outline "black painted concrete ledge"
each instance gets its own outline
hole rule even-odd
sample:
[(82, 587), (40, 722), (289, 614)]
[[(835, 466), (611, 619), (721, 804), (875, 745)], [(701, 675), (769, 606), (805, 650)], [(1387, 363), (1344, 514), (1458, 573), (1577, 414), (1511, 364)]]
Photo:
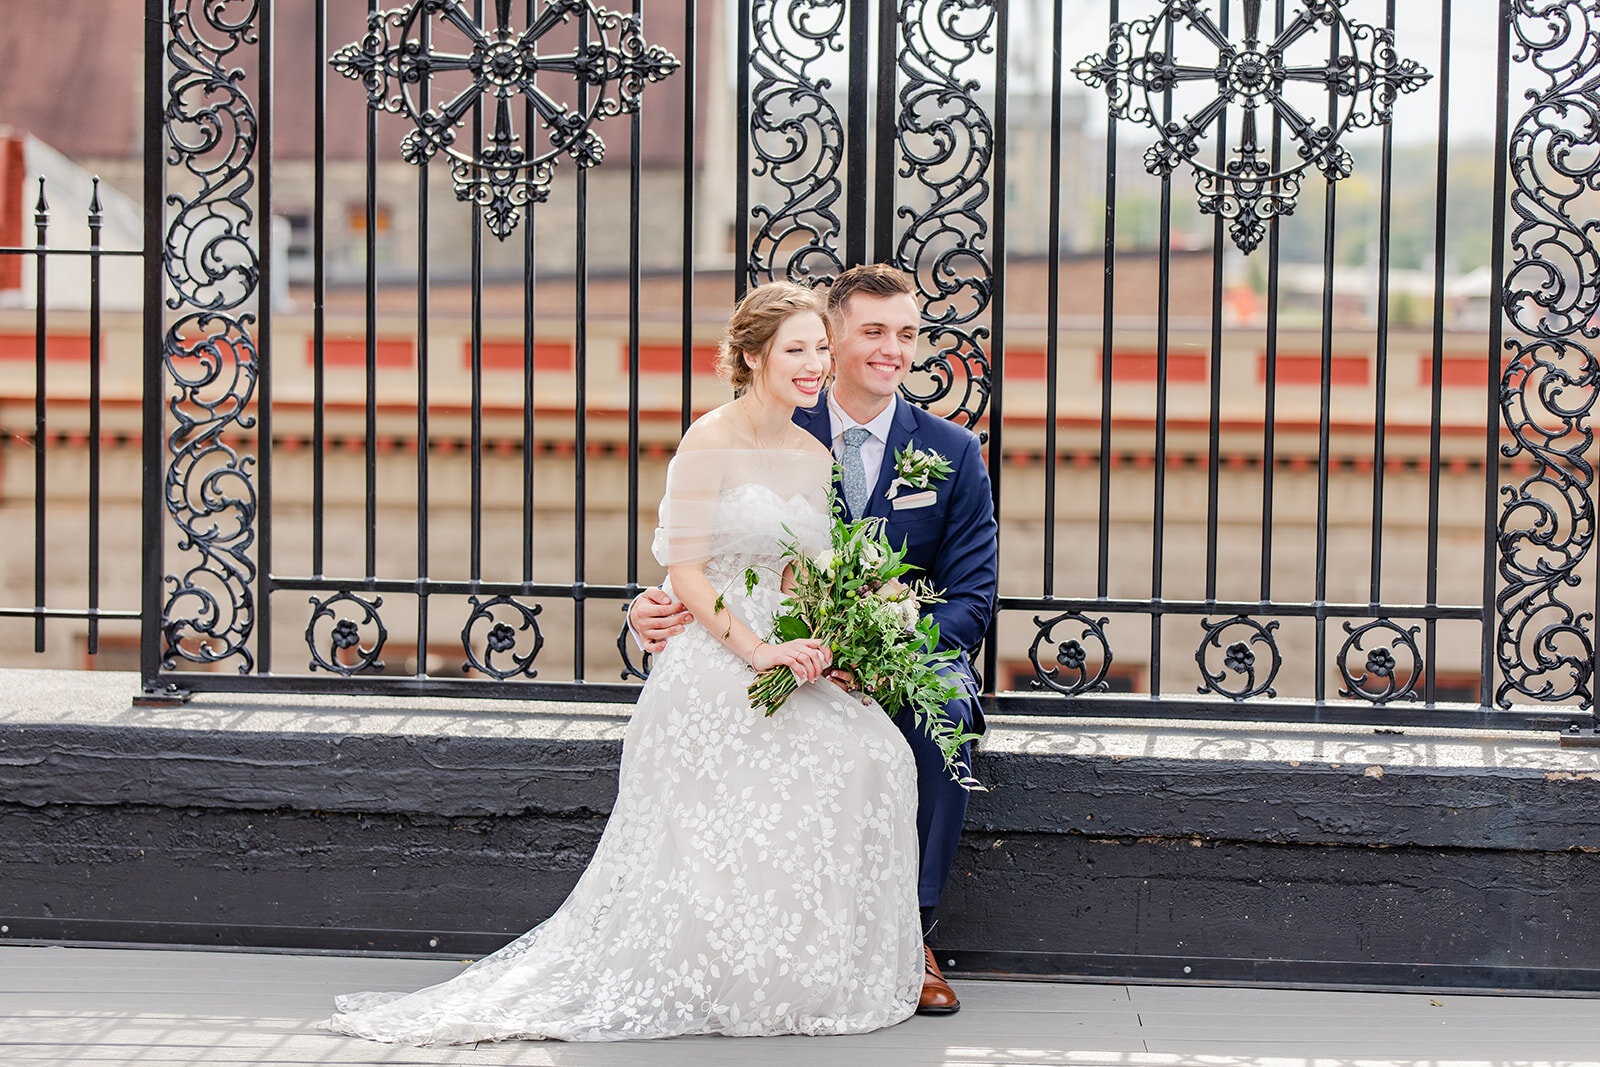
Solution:
[[(1560, 750), (1555, 736), (1408, 729), (1405, 733), (1273, 726), (1003, 718), (993, 724), (977, 772), (994, 790), (976, 798), (934, 941), (957, 970), (1162, 979), (1600, 991), (1600, 911), (1591, 904), (1600, 866), (1600, 750)], [(131, 675), (2, 671), (0, 687), (0, 939), (140, 942), (477, 955), (547, 916), (575, 882), (600, 834), (612, 800), (626, 706), (457, 701), (208, 697), (175, 709), (133, 708)]]

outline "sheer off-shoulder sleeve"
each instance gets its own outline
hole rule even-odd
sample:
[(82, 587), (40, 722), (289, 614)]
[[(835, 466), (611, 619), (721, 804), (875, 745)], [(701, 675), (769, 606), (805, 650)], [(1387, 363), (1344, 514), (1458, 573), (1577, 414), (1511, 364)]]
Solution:
[(652, 547), (657, 562), (664, 567), (703, 562), (710, 557), (719, 496), (730, 472), (730, 456), (737, 455), (726, 450), (679, 451), (668, 464), (665, 492), (659, 510), (659, 519)]
[[(795, 450), (704, 449), (681, 451), (670, 460), (652, 551), (659, 564), (665, 567), (704, 562), (713, 557), (772, 546), (774, 535), (787, 540), (792, 535), (807, 551), (816, 537), (817, 518), (827, 515), (827, 496), (832, 479), (832, 459), (826, 453)], [(781, 504), (781, 512), (795, 519), (788, 534), (751, 521), (754, 498), (760, 498), (760, 504)], [(771, 515), (771, 506), (757, 509)]]

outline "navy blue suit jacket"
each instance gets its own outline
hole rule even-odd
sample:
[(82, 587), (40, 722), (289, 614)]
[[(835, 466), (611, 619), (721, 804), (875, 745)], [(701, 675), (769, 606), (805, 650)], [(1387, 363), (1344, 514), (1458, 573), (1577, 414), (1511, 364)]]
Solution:
[[(925, 610), (939, 625), (943, 645), (970, 655), (990, 627), (997, 587), (997, 529), (990, 482), (977, 435), (898, 397), (878, 481), (865, 510), (868, 516), (885, 518), (889, 543), (906, 548), (906, 561), (919, 568), (907, 577), (925, 577), (945, 600)], [(938, 497), (930, 507), (895, 509), (887, 494), (894, 477), (894, 457), (908, 442), (916, 449), (937, 451), (954, 466), (953, 474), (930, 485)], [(794, 421), (831, 449), (831, 422), (825, 394), (814, 408), (795, 410)], [(982, 721), (973, 692), (973, 725), (981, 730)], [(898, 497), (918, 491), (899, 487)]]

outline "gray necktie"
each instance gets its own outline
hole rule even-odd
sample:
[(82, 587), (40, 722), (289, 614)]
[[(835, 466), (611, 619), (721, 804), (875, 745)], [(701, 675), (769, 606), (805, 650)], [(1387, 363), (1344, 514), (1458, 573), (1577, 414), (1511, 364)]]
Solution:
[(845, 430), (842, 436), (843, 443), (840, 458), (842, 486), (847, 506), (852, 517), (858, 519), (863, 515), (870, 491), (868, 485), (861, 452), (863, 443), (871, 436), (870, 431), (861, 427), (853, 427)]

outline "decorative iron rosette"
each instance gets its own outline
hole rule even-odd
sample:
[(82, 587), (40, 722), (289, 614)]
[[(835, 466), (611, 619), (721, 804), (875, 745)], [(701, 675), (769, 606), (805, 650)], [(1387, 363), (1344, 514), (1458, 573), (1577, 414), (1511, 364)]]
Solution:
[(1503, 421), (1513, 440), (1501, 447), (1505, 458), (1531, 457), (1535, 468), (1519, 482), (1500, 486), (1497, 659), (1501, 674), (1494, 700), (1507, 709), (1516, 695), (1539, 701), (1575, 700), (1593, 705), (1595, 591), (1577, 597), (1596, 533), (1593, 414), (1600, 389), (1600, 363), (1593, 344), (1600, 335), (1600, 246), (1591, 198), (1600, 182), (1600, 5), (1596, 0), (1518, 0), (1510, 6), (1515, 61), (1542, 83), (1526, 91), (1529, 107), (1513, 122), (1507, 147), (1512, 228), (1502, 306), (1510, 325), (1500, 393)]
[[(1259, 246), (1271, 218), (1292, 214), (1304, 170), (1314, 166), (1331, 182), (1350, 176), (1353, 161), (1339, 140), (1350, 128), (1387, 124), (1396, 97), (1421, 87), (1431, 76), (1414, 61), (1397, 57), (1390, 30), (1350, 21), (1341, 10), (1346, 0), (1303, 0), (1271, 41), (1261, 35), (1262, 0), (1243, 0), (1244, 39), (1227, 35), (1201, 0), (1167, 0), (1152, 17), (1112, 25), (1107, 52), (1086, 57), (1073, 68), (1077, 78), (1094, 88), (1105, 87), (1111, 115), (1152, 127), (1158, 138), (1144, 155), (1147, 172), (1165, 178), (1182, 163), (1194, 171), (1200, 211), (1230, 219), (1229, 236), (1245, 254)], [(1221, 155), (1225, 163), (1205, 162), (1202, 149), (1213, 128), (1224, 122), (1238, 137)], [(1265, 141), (1257, 113), (1261, 108), (1280, 121), (1290, 140), (1274, 166), (1269, 124)]]
[[(680, 64), (667, 50), (644, 41), (640, 15), (621, 15), (587, 0), (542, 0), (525, 30), (511, 28), (512, 0), (495, 0), (495, 29), (481, 27), (459, 0), (416, 0), (407, 7), (370, 14), (365, 37), (336, 51), (330, 62), (338, 73), (364, 83), (371, 108), (404, 115), (417, 126), (400, 142), (404, 160), (422, 167), (442, 151), (451, 161), (451, 173), (458, 199), (481, 204), (488, 229), (503, 241), (517, 225), (522, 205), (547, 199), (556, 161), (565, 154), (581, 169), (602, 161), (606, 146), (593, 127), (603, 118), (638, 112), (644, 85), (669, 76)], [(486, 145), (459, 146), (456, 130), (485, 96), (494, 107), (493, 126)], [(422, 106), (421, 99), (437, 74), (464, 73), (469, 84), (434, 106)], [(572, 51), (553, 54), (539, 52), (540, 41), (576, 15), (579, 39)], [(537, 83), (539, 74), (569, 76), (579, 87), (577, 106), (562, 104)], [(538, 116), (544, 142), (535, 148), (533, 129), (516, 130), (511, 100), (521, 96)], [(466, 54), (437, 50), (435, 38), (453, 35), (464, 41)]]
[[(462, 665), (463, 672), (475, 670), (501, 681), (516, 675), (532, 678), (538, 676), (533, 664), (545, 641), (536, 618), (542, 610), (542, 605), (527, 606), (509, 596), (501, 595), (480, 602), (476, 595), (468, 598), (473, 609), (461, 631), (462, 644), (467, 658)], [(475, 635), (480, 629), (483, 633), (483, 651), (480, 656), (476, 648)], [(518, 651), (518, 645), (527, 645), (524, 651)]]
[(844, 124), (825, 94), (831, 83), (814, 71), (843, 49), (842, 26), (847, 6), (844, 0), (754, 0), (750, 14), (755, 46), (749, 61), (754, 80), (751, 92), (750, 133), (754, 160), (752, 176), (774, 182), (782, 203), (751, 205), (750, 215), (757, 228), (751, 237), (746, 270), (751, 286), (782, 278), (802, 285), (829, 284), (843, 267), (837, 243), (843, 226), (835, 208), (844, 191), (839, 173), (843, 162)]
[[(1205, 684), (1197, 687), (1200, 694), (1215, 693), (1239, 702), (1261, 695), (1271, 698), (1277, 695), (1273, 684), (1283, 662), (1274, 634), (1280, 624), (1275, 620), (1264, 624), (1244, 615), (1238, 615), (1215, 623), (1208, 618), (1200, 620), (1204, 635), (1194, 655)], [(1255, 646), (1263, 646), (1269, 659), (1263, 672)], [(1224, 648), (1223, 639), (1232, 630), (1233, 638)], [(1221, 662), (1214, 670), (1212, 662), (1221, 652)]]
[[(308, 598), (313, 608), (305, 633), (305, 639), (312, 656), (310, 670), (321, 669), (347, 677), (366, 670), (383, 668), (385, 664), (380, 658), (388, 634), (377, 609), (382, 606), (382, 597), (376, 597), (370, 602), (344, 589), (325, 600), (314, 597)], [(335, 609), (340, 605), (352, 605), (362, 613), (359, 618), (339, 614)]]
[[(1338, 691), (1341, 697), (1364, 699), (1376, 704), (1383, 704), (1399, 699), (1418, 700), (1417, 690), (1423, 677), (1423, 656), (1416, 642), (1419, 626), (1404, 628), (1386, 619), (1378, 619), (1356, 627), (1347, 621), (1341, 625), (1348, 635), (1335, 660), (1345, 686)], [(1352, 668), (1352, 657), (1365, 652), (1361, 667)]]
[[(1113, 654), (1106, 631), (1109, 618), (1092, 619), (1078, 612), (1068, 612), (1047, 619), (1036, 616), (1033, 621), (1038, 630), (1028, 653), (1037, 675), (1030, 683), (1036, 688), (1048, 688), (1068, 696), (1074, 696), (1086, 692), (1102, 692), (1107, 690), (1107, 675), (1113, 660)], [(1078, 636), (1056, 641), (1055, 628), (1062, 625), (1082, 626)], [(1055, 645), (1054, 664), (1047, 668), (1040, 658), (1041, 646)]]

